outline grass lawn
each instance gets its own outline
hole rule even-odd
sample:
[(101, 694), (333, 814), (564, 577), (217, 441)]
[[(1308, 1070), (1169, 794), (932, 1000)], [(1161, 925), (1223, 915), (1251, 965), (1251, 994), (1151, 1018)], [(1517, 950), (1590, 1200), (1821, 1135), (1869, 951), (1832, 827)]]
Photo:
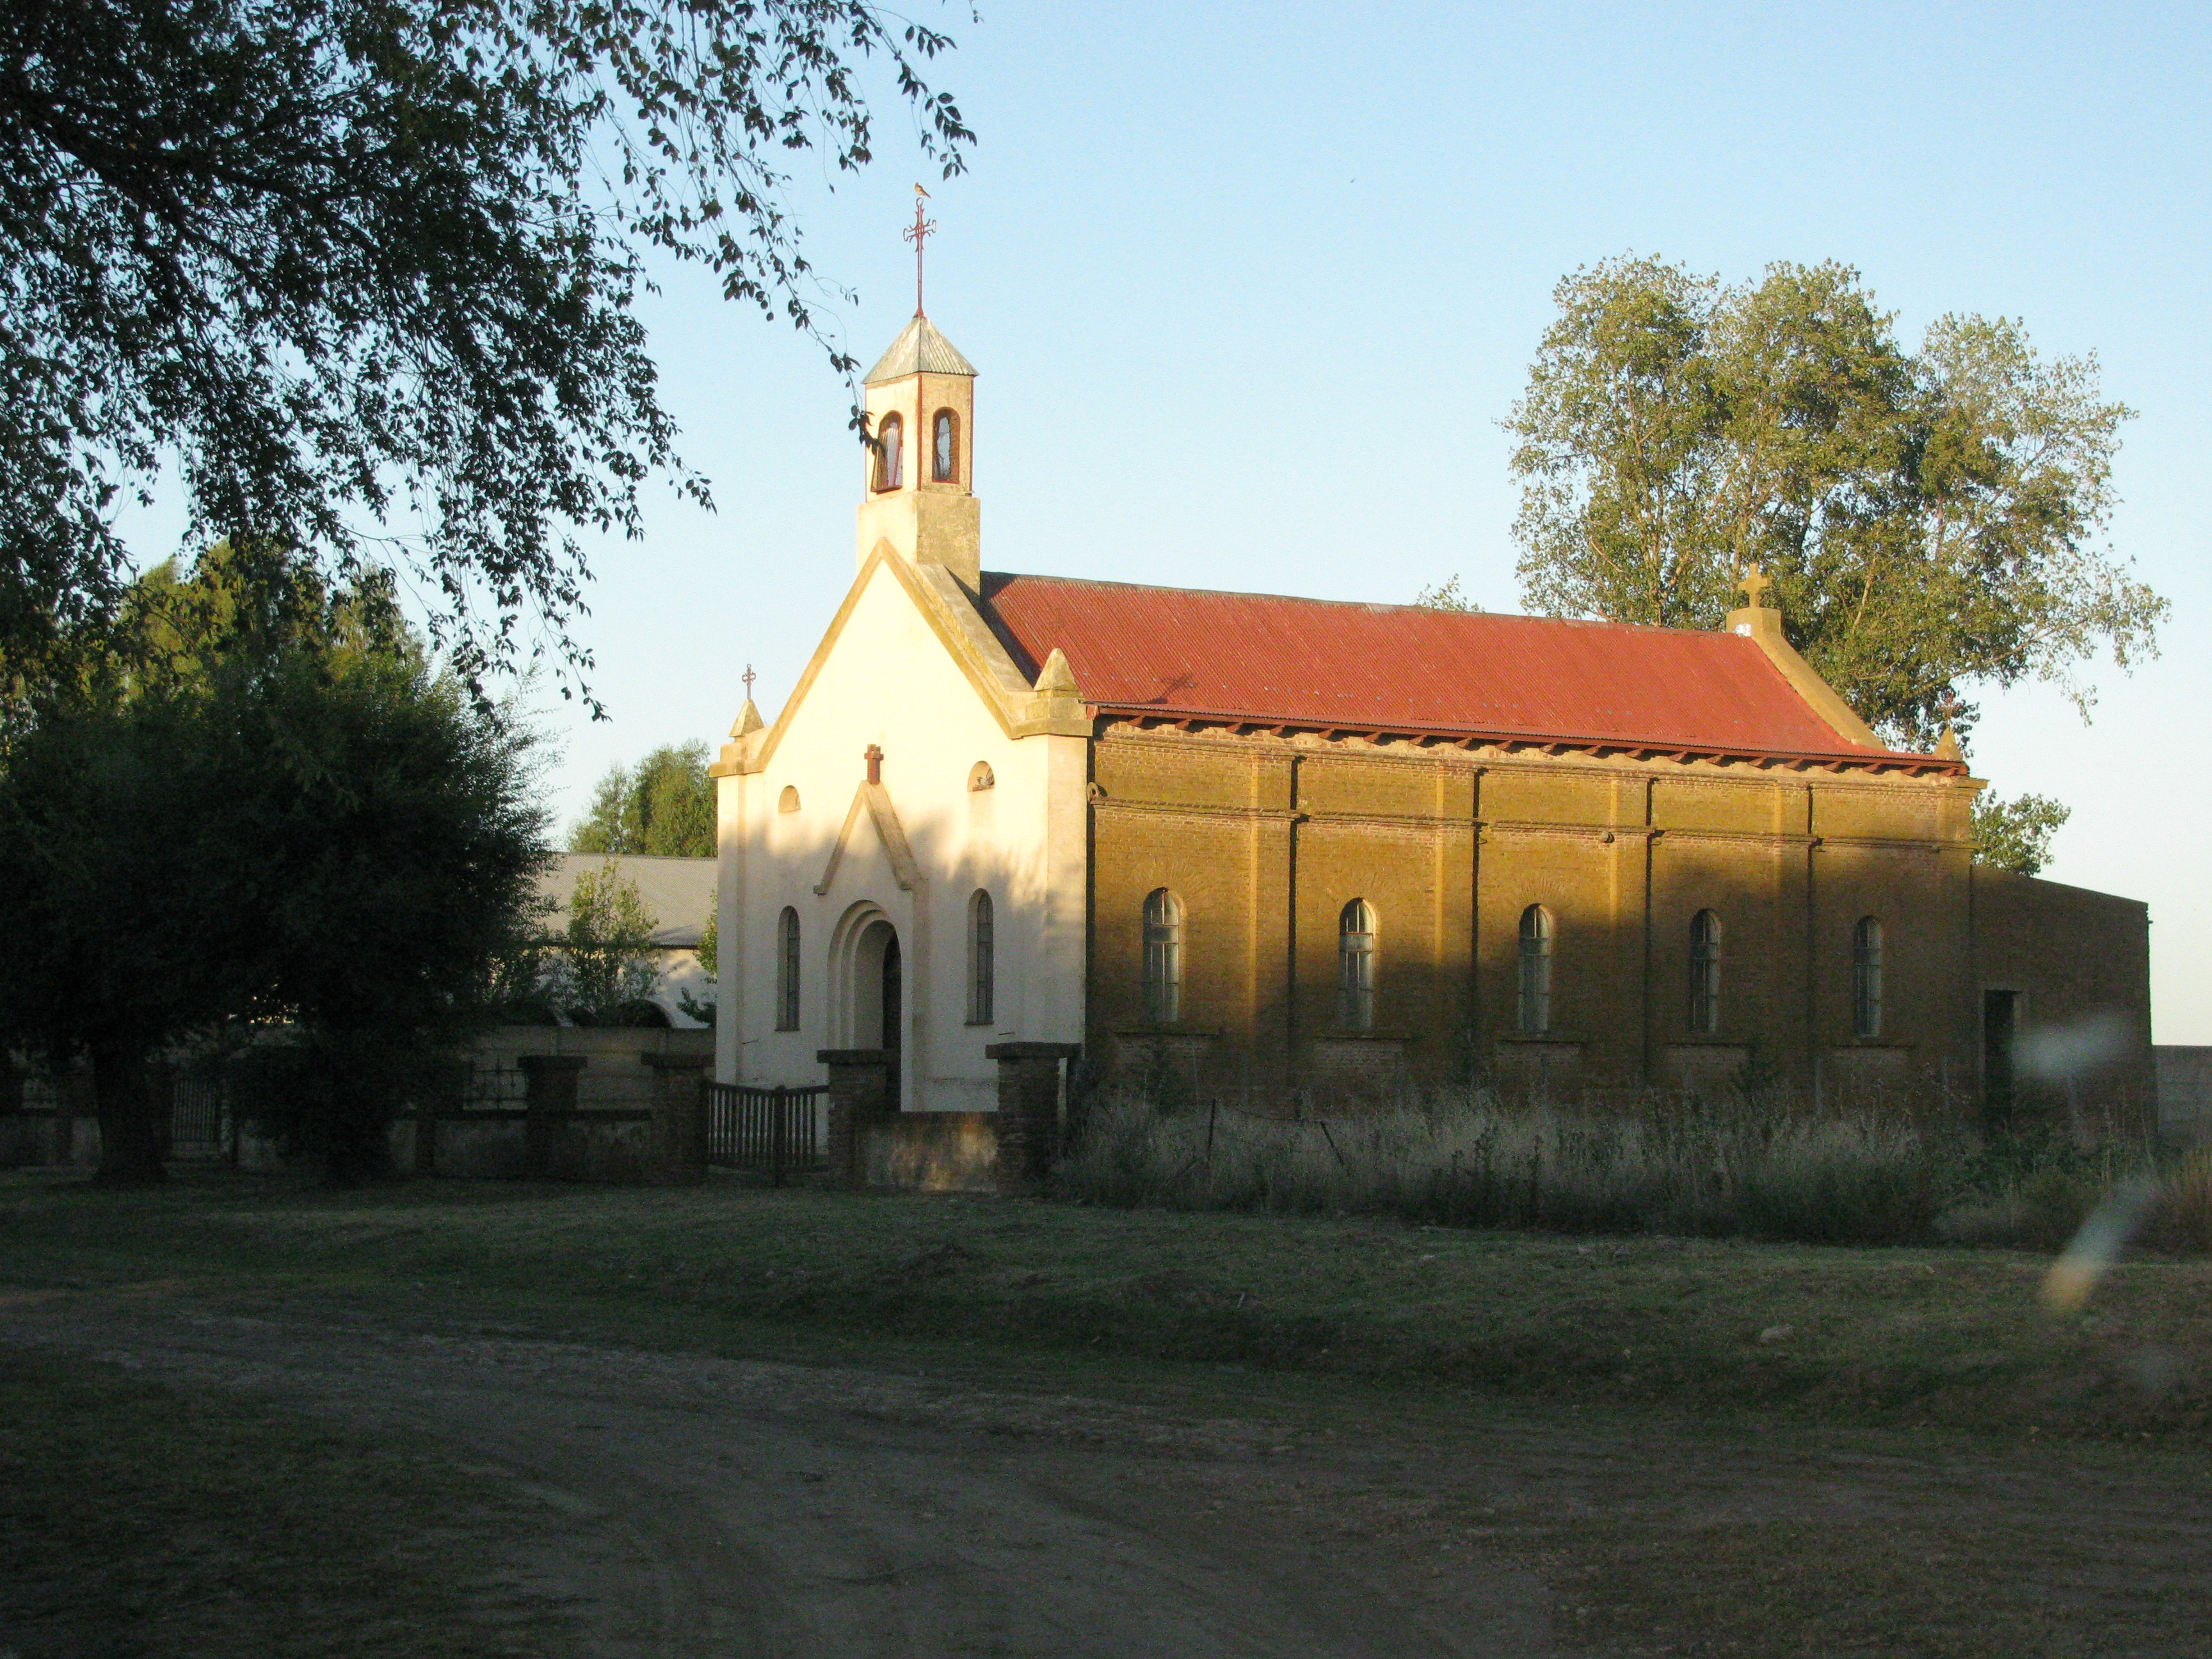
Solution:
[[(10, 1296), (131, 1288), (214, 1302), (315, 1304), (389, 1317), (734, 1356), (854, 1361), (1278, 1422), (1302, 1446), (1486, 1443), (1525, 1476), (1442, 1498), (1412, 1469), (1400, 1484), (1309, 1486), (1296, 1459), (1223, 1495), (1237, 1505), (1284, 1504), (1424, 1559), (1503, 1555), (1540, 1573), (1567, 1644), (1604, 1655), (1953, 1655), (1962, 1659), (2200, 1651), (2201, 1552), (2174, 1534), (2205, 1483), (2212, 1264), (2130, 1259), (2070, 1318), (2041, 1310), (2042, 1257), (1995, 1251), (1844, 1249), (1435, 1231), (1355, 1220), (1120, 1210), (1026, 1200), (763, 1190), (726, 1182), (674, 1192), (427, 1181), (334, 1194), (279, 1178), (188, 1172), (161, 1193), (109, 1194), (49, 1172), (0, 1175), (0, 1309)], [(11, 1357), (0, 1364), (0, 1650), (57, 1655), (558, 1652), (550, 1610), (498, 1577), (496, 1542), (538, 1524), (510, 1492), (416, 1455), (234, 1401), (185, 1400), (113, 1370)]]
[(187, 1397), (137, 1379), (123, 1369), (0, 1350), (0, 1651), (25, 1659), (117, 1659), (150, 1655), (264, 1659), (266, 1656), (507, 1656), (559, 1652), (559, 1620), (552, 1604), (502, 1579), (497, 1544), (537, 1524), (478, 1480), (386, 1443), (234, 1400)]
[(184, 1291), (389, 1299), (650, 1345), (737, 1354), (890, 1340), (925, 1348), (1225, 1364), (1282, 1373), (1469, 1389), (1501, 1398), (1769, 1416), (1831, 1425), (1941, 1426), (2009, 1437), (2203, 1437), (2212, 1416), (2212, 1263), (2130, 1259), (2104, 1279), (2080, 1315), (2048, 1315), (2035, 1294), (2048, 1262), (2028, 1254), (1945, 1249), (1863, 1249), (1473, 1232), (1349, 1220), (1105, 1209), (1033, 1200), (764, 1190), (726, 1182), (667, 1192), (425, 1181), (331, 1194), (276, 1178), (188, 1173), (162, 1193), (112, 1194), (42, 1173), (0, 1176), (0, 1281), (19, 1287), (114, 1285), (158, 1275)]

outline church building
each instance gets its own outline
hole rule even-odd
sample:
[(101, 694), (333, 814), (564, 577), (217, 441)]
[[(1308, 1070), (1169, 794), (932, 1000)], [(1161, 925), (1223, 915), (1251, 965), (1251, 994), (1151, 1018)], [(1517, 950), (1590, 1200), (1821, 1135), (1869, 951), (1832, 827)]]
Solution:
[(1925, 754), (1890, 750), (1790, 646), (1755, 571), (1723, 631), (1704, 632), (986, 571), (976, 495), (976, 369), (920, 310), (866, 378), (870, 430), (853, 584), (773, 725), (748, 700), (719, 759), (719, 1080), (766, 1085), (819, 1082), (824, 1049), (890, 1050), (895, 1103), (905, 1112), (992, 1109), (998, 1043), (1080, 1044), (1085, 1073), (1194, 1087), (1360, 1096), (1422, 1081), (1474, 1079), (1562, 1101), (1711, 1089), (1749, 1075), (1821, 1104), (1906, 1103), (1971, 1114), (2043, 1103), (2133, 1119), (2152, 1107), (2146, 906), (2137, 902), (2002, 873), (1973, 860), (1973, 779), (1953, 740)]

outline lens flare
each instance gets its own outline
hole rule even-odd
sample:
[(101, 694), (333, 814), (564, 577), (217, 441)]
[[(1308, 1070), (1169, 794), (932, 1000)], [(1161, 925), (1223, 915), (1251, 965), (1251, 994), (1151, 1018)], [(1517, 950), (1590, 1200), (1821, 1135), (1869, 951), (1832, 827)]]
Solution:
[(2118, 1182), (2105, 1200), (2086, 1220), (2046, 1273), (2040, 1296), (2045, 1307), (2056, 1314), (2078, 1313), (2145, 1219), (2156, 1195), (2156, 1185), (2148, 1178), (2134, 1177)]

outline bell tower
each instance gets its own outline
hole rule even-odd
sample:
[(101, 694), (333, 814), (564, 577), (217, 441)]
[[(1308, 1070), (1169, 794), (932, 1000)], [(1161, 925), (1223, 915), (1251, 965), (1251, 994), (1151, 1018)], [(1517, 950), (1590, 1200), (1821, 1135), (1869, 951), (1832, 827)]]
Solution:
[(917, 247), (917, 311), (865, 380), (865, 407), (872, 444), (865, 454), (864, 495), (857, 514), (856, 557), (864, 562), (880, 540), (915, 564), (939, 564), (973, 592), (980, 580), (980, 504), (971, 490), (975, 368), (927, 317), (921, 305), (921, 246), (935, 224), (925, 219), (917, 185), (916, 220), (905, 234)]

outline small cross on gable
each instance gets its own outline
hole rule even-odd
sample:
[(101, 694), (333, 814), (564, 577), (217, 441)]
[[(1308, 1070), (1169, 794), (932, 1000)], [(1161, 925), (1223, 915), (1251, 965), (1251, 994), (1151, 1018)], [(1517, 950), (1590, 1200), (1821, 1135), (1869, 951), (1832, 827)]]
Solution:
[(1773, 585), (1757, 563), (1747, 567), (1738, 585), (1746, 598), (1747, 608), (1756, 609), (1762, 608), (1762, 594)]
[(878, 745), (872, 743), (864, 750), (864, 758), (866, 763), (866, 781), (872, 785), (879, 785), (881, 781), (880, 770), (884, 752)]

